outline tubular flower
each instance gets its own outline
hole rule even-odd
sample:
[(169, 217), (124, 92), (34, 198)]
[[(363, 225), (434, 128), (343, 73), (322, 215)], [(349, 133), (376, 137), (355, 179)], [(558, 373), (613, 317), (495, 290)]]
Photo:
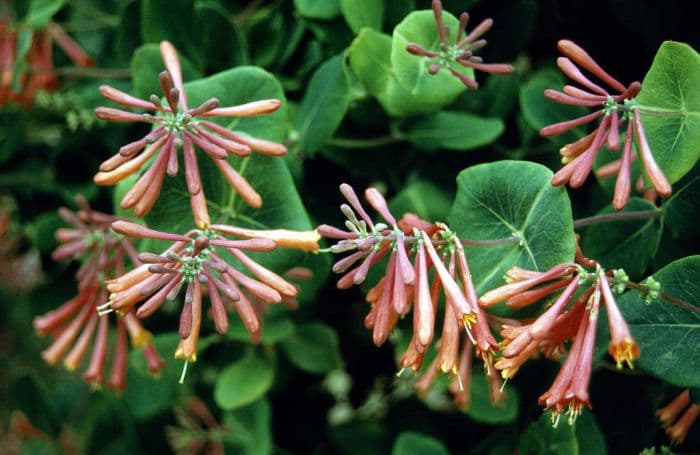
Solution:
[(428, 63), (427, 70), (430, 75), (436, 74), (444, 67), (464, 84), (468, 89), (477, 89), (479, 85), (475, 80), (455, 69), (455, 65), (474, 70), (495, 74), (510, 74), (515, 70), (510, 64), (493, 64), (483, 63), (483, 59), (474, 53), (485, 46), (488, 41), (479, 38), (493, 26), (492, 18), (485, 19), (474, 28), (470, 33), (466, 34), (466, 29), (469, 19), (468, 13), (464, 12), (460, 15), (458, 28), (454, 44), (449, 44), (450, 30), (443, 22), (442, 15), (442, 4), (440, 0), (433, 0), (432, 7), (439, 36), (439, 48), (435, 50), (429, 50), (416, 43), (409, 43), (406, 48), (409, 53), (427, 58)]
[(679, 445), (684, 442), (690, 429), (700, 417), (700, 406), (691, 402), (690, 392), (689, 389), (684, 389), (671, 403), (657, 411), (657, 415), (667, 434), (671, 439), (673, 444)]
[(225, 454), (223, 439), (229, 431), (226, 427), (218, 423), (215, 417), (204, 402), (196, 397), (190, 397), (183, 407), (173, 409), (178, 426), (166, 426), (166, 436), (171, 447), (176, 455), (203, 453), (210, 455), (221, 455)]
[[(57, 24), (52, 22), (46, 28), (32, 31), (31, 42), (28, 50), (23, 57), (24, 61), (19, 62), (16, 52), (19, 34), (19, 30), (15, 28), (9, 18), (0, 18), (0, 106), (13, 101), (27, 108), (32, 106), (37, 92), (55, 90), (59, 82), (53, 62), (53, 51), (52, 46), (54, 42), (58, 45), (73, 63), (82, 67), (91, 67), (95, 63), (90, 56)], [(13, 82), (17, 68), (26, 68), (19, 72), (16, 79), (17, 87), (13, 87)]]
[[(663, 197), (669, 196), (672, 190), (668, 181), (656, 162), (647, 141), (639, 110), (635, 98), (642, 88), (641, 83), (637, 81), (633, 82), (626, 87), (600, 67), (582, 48), (568, 40), (559, 40), (558, 45), (559, 50), (564, 56), (557, 59), (557, 64), (564, 74), (584, 88), (566, 85), (562, 91), (547, 89), (544, 93), (547, 98), (558, 103), (596, 108), (600, 109), (579, 118), (550, 125), (543, 128), (539, 134), (548, 137), (558, 135), (578, 126), (601, 119), (597, 128), (590, 134), (572, 143), (566, 145), (560, 150), (565, 166), (552, 177), (552, 185), (559, 186), (567, 183), (573, 188), (578, 188), (584, 183), (590, 173), (598, 151), (605, 145), (612, 151), (620, 149), (620, 127), (627, 121), (622, 149), (622, 158), (603, 167), (598, 173), (600, 177), (606, 177), (618, 173), (612, 204), (617, 211), (624, 208), (629, 198), (631, 186), (631, 163), (638, 157), (633, 148), (634, 141), (646, 174), (654, 190)], [(584, 75), (580, 68), (584, 69), (605, 83), (609, 89), (597, 84)]]
[[(413, 337), (399, 361), (402, 369), (409, 368), (416, 372), (420, 370), (427, 349), (433, 344), (438, 305), (441, 293), (445, 295), (444, 321), (437, 345), (438, 355), (415, 385), (419, 392), (427, 392), (439, 371), (454, 377), (452, 388), (456, 404), (468, 405), (469, 397), (463, 386), (468, 383), (473, 349), (483, 361), (488, 373), (497, 343), (489, 329), (486, 315), (478, 305), (464, 249), (459, 238), (444, 224), (431, 224), (409, 213), (399, 221), (391, 214), (382, 195), (374, 188), (366, 189), (365, 196), (368, 202), (383, 217), (383, 222), (374, 222), (366, 212), (355, 192), (348, 184), (342, 184), (339, 189), (348, 202), (340, 207), (347, 219), (344, 230), (322, 224), (318, 229), (320, 235), (339, 241), (328, 249), (334, 253), (351, 253), (334, 264), (333, 271), (344, 275), (338, 280), (337, 287), (343, 289), (364, 283), (371, 266), (384, 258), (388, 258), (386, 274), (368, 293), (366, 298), (371, 308), (365, 319), (365, 326), (373, 332), (373, 341), (378, 346), (384, 343), (400, 319), (412, 311)], [(430, 268), (436, 271), (431, 283)], [(499, 388), (501, 378), (495, 378)]]
[[(204, 291), (208, 292), (213, 322), (218, 333), (226, 333), (228, 326), (227, 310), (236, 310), (254, 342), (259, 339), (261, 328), (260, 314), (264, 309), (261, 304), (292, 303), (298, 292), (297, 288), (279, 275), (257, 263), (245, 252), (269, 252), (278, 247), (274, 240), (262, 237), (232, 240), (220, 235), (226, 232), (228, 227), (223, 225), (205, 230), (193, 230), (184, 235), (161, 232), (131, 222), (117, 221), (111, 225), (114, 231), (129, 237), (154, 239), (174, 242), (163, 254), (142, 253), (137, 256), (142, 264), (127, 273), (107, 282), (107, 289), (110, 293), (109, 300), (99, 307), (100, 314), (106, 314), (115, 311), (121, 315), (136, 309), (135, 313), (138, 318), (150, 317), (166, 300), (172, 301), (184, 290), (184, 303), (181, 311), (179, 327), (180, 343), (174, 356), (194, 363), (197, 357), (197, 344), (203, 315), (202, 298)], [(251, 273), (253, 278), (241, 272), (229, 264), (234, 261)]]
[(117, 154), (103, 162), (93, 180), (99, 185), (112, 185), (133, 174), (150, 162), (150, 166), (140, 177), (121, 202), (121, 208), (133, 210), (138, 217), (148, 213), (157, 200), (165, 174), (172, 177), (178, 173), (179, 165), (178, 152), (182, 150), (186, 180), (196, 226), (201, 229), (207, 228), (210, 222), (195, 152), (195, 146), (209, 155), (231, 186), (249, 206), (256, 208), (262, 206), (262, 198), (251, 186), (246, 179), (235, 170), (228, 161), (229, 154), (239, 157), (249, 156), (252, 151), (271, 156), (281, 156), (287, 153), (286, 147), (280, 144), (235, 133), (210, 120), (215, 117), (247, 117), (263, 115), (276, 111), (281, 105), (280, 101), (275, 99), (260, 100), (237, 106), (219, 108), (219, 99), (211, 98), (195, 108), (188, 107), (186, 94), (184, 90), (180, 65), (175, 48), (165, 40), (159, 45), (166, 68), (159, 76), (165, 104), (154, 94), (147, 100), (140, 99), (109, 86), (100, 86), (100, 94), (105, 98), (121, 106), (154, 112), (142, 114), (109, 107), (98, 107), (95, 112), (98, 118), (109, 121), (122, 122), (143, 122), (153, 124), (153, 130), (141, 139), (122, 146)]
[[(583, 406), (590, 407), (588, 393), (598, 314), (601, 304), (606, 306), (610, 329), (609, 351), (621, 369), (623, 361), (632, 367), (632, 361), (639, 356), (638, 348), (615, 301), (609, 283), (612, 278), (606, 275), (598, 263), (583, 256), (577, 246), (576, 263), (560, 264), (543, 273), (514, 267), (506, 273), (507, 284), (484, 294), (479, 301), (482, 306), (489, 306), (501, 302), (512, 308), (521, 308), (552, 297), (553, 301), (540, 316), (528, 323), (508, 322), (502, 325), (502, 356), (494, 363), (504, 379), (512, 378), (524, 362), (542, 352), (547, 357), (557, 359), (565, 352), (564, 342), (571, 340), (572, 344), (561, 368), (550, 389), (540, 397), (540, 403), (552, 411), (555, 425), (565, 408), (571, 423), (581, 413)], [(596, 267), (596, 272), (587, 272), (584, 267)]]
[[(118, 218), (91, 209), (85, 199), (78, 197), (77, 201), (80, 208), (76, 214), (64, 208), (59, 209), (59, 215), (73, 227), (68, 229), (64, 228), (57, 230), (56, 237), (61, 244), (51, 255), (56, 260), (82, 259), (83, 263), (76, 275), (78, 282), (78, 295), (54, 310), (34, 319), (35, 330), (41, 335), (50, 334), (54, 340), (50, 346), (42, 352), (42, 357), (50, 364), (56, 364), (62, 359), (65, 367), (70, 370), (79, 368), (93, 343), (92, 353), (83, 379), (96, 386), (103, 385), (105, 364), (109, 351), (108, 344), (109, 318), (98, 319), (97, 306), (107, 298), (107, 290), (103, 282), (124, 272), (125, 257), (129, 257), (134, 264), (140, 264), (133, 247), (128, 240), (114, 235), (110, 229), (110, 224)], [(123, 391), (126, 385), (127, 337), (133, 346), (140, 348), (143, 352), (149, 371), (154, 374), (160, 371), (164, 363), (153, 346), (150, 333), (144, 329), (133, 312), (126, 312), (124, 318), (116, 318), (116, 337), (110, 376), (106, 383), (107, 387)]]

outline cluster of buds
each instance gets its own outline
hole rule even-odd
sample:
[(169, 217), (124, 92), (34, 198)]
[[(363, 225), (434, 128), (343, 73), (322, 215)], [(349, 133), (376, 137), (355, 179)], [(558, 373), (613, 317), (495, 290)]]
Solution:
[(81, 67), (87, 67), (92, 66), (94, 62), (80, 46), (57, 23), (51, 23), (44, 29), (33, 31), (29, 48), (25, 55), (21, 56), (24, 61), (18, 61), (19, 56), (17, 52), (19, 30), (8, 17), (0, 17), (0, 106), (12, 102), (17, 103), (26, 108), (32, 106), (36, 93), (40, 91), (54, 91), (58, 85), (58, 80), (53, 61), (52, 47), (54, 42), (60, 47), (73, 63)]
[(487, 41), (480, 38), (493, 26), (493, 20), (489, 18), (482, 21), (472, 31), (465, 35), (466, 28), (469, 20), (469, 14), (464, 12), (460, 15), (458, 28), (454, 44), (448, 42), (450, 31), (443, 21), (443, 16), (442, 4), (440, 0), (432, 0), (432, 7), (439, 36), (439, 48), (435, 50), (429, 50), (416, 43), (409, 43), (406, 48), (409, 53), (428, 58), (427, 72), (434, 76), (444, 67), (464, 84), (468, 89), (477, 89), (479, 85), (476, 80), (455, 69), (461, 67), (493, 74), (510, 74), (515, 70), (510, 64), (493, 64), (483, 63), (483, 59), (474, 53), (486, 46)]
[[(522, 308), (550, 298), (556, 297), (551, 305), (537, 318), (527, 323), (513, 322), (502, 325), (502, 355), (494, 364), (505, 380), (513, 377), (524, 362), (541, 352), (548, 358), (559, 359), (564, 352), (564, 341), (572, 340), (572, 344), (561, 368), (550, 389), (539, 397), (540, 404), (551, 410), (555, 425), (566, 406), (570, 424), (581, 414), (583, 406), (591, 407), (588, 392), (591, 373), (598, 314), (601, 304), (605, 305), (609, 322), (610, 337), (609, 352), (621, 369), (624, 362), (631, 368), (632, 362), (639, 354), (638, 347), (615, 301), (609, 282), (615, 282), (613, 273), (605, 273), (598, 263), (584, 257), (578, 250), (576, 263), (566, 263), (558, 265), (544, 272), (533, 271), (515, 267), (507, 271), (507, 284), (486, 293), (480, 298), (480, 304), (485, 307), (504, 302), (510, 308)], [(588, 272), (585, 267), (595, 267), (595, 272)]]
[[(56, 364), (62, 359), (65, 367), (70, 370), (79, 368), (89, 350), (91, 342), (94, 346), (88, 366), (82, 377), (89, 383), (98, 386), (103, 385), (105, 364), (109, 355), (108, 338), (110, 318), (99, 319), (97, 308), (107, 297), (107, 290), (103, 281), (124, 274), (125, 258), (129, 258), (133, 264), (140, 264), (134, 247), (128, 240), (113, 233), (110, 228), (111, 223), (118, 220), (113, 216), (92, 210), (84, 198), (78, 197), (79, 210), (75, 213), (65, 208), (59, 209), (59, 215), (73, 227), (57, 229), (56, 238), (61, 244), (52, 254), (53, 259), (59, 261), (82, 260), (82, 266), (77, 270), (78, 295), (56, 309), (34, 319), (35, 330), (42, 335), (49, 335), (55, 340), (42, 353), (42, 357), (50, 364)], [(151, 341), (151, 334), (143, 328), (133, 312), (125, 312), (124, 317), (116, 319), (116, 337), (110, 376), (106, 383), (107, 387), (119, 390), (125, 389), (128, 347), (126, 342), (129, 337), (132, 346), (140, 348), (143, 352), (149, 371), (154, 374), (160, 371), (164, 363), (156, 351)]]
[(682, 444), (685, 440), (691, 428), (700, 417), (700, 405), (692, 402), (689, 389), (686, 389), (666, 406), (657, 411), (657, 415), (667, 434), (670, 437), (673, 444)]
[(223, 439), (230, 432), (227, 428), (218, 423), (215, 417), (204, 402), (195, 396), (189, 398), (183, 407), (175, 408), (174, 412), (178, 426), (166, 426), (166, 435), (171, 447), (176, 455), (203, 453), (210, 455), (221, 455), (225, 454)]
[[(469, 402), (468, 385), (470, 374), (472, 351), (483, 360), (493, 400), (498, 402), (503, 398), (501, 380), (493, 366), (493, 355), (498, 346), (490, 330), (486, 314), (479, 305), (461, 240), (444, 224), (431, 224), (409, 213), (397, 222), (390, 212), (382, 195), (374, 188), (367, 189), (365, 195), (368, 202), (386, 221), (375, 224), (364, 209), (352, 187), (344, 183), (339, 189), (349, 204), (341, 204), (341, 210), (347, 218), (345, 231), (325, 224), (317, 229), (322, 236), (339, 241), (329, 248), (334, 253), (353, 252), (334, 264), (332, 271), (343, 274), (337, 284), (338, 288), (345, 289), (364, 282), (370, 267), (388, 255), (386, 274), (368, 293), (367, 300), (372, 307), (365, 319), (365, 326), (373, 332), (373, 340), (376, 345), (383, 344), (400, 319), (413, 310), (413, 336), (399, 364), (416, 372), (420, 370), (427, 350), (433, 343), (437, 311), (441, 292), (445, 297), (444, 320), (438, 346), (438, 355), (416, 384), (418, 391), (427, 392), (440, 371), (452, 375), (453, 381), (451, 388), (457, 404), (464, 406)], [(430, 268), (435, 268), (434, 280), (430, 282)]]
[[(600, 109), (582, 117), (546, 126), (539, 133), (547, 137), (558, 135), (603, 117), (597, 128), (586, 136), (561, 148), (562, 161), (567, 164), (552, 177), (552, 184), (558, 186), (568, 183), (572, 188), (578, 188), (584, 183), (590, 173), (598, 151), (605, 145), (613, 152), (620, 149), (620, 127), (627, 121), (621, 158), (600, 169), (599, 174), (603, 178), (618, 173), (614, 192), (613, 205), (616, 210), (623, 210), (629, 198), (631, 189), (631, 163), (638, 156), (633, 149), (634, 142), (647, 177), (656, 193), (664, 197), (671, 195), (671, 186), (655, 160), (648, 143), (635, 97), (640, 91), (642, 86), (637, 80), (626, 87), (610, 75), (581, 48), (570, 40), (559, 40), (558, 49), (564, 56), (557, 59), (558, 66), (567, 77), (579, 84), (583, 88), (567, 85), (560, 91), (548, 89), (544, 92), (547, 98), (558, 103)], [(609, 86), (610, 90), (592, 81), (581, 72), (582, 67)], [(636, 186), (644, 187), (643, 179)]]
[[(183, 287), (185, 296), (179, 323), (180, 342), (174, 357), (195, 363), (197, 356), (197, 344), (203, 317), (202, 296), (205, 289), (209, 296), (212, 318), (217, 332), (224, 334), (228, 328), (228, 311), (236, 311), (254, 342), (259, 340), (262, 326), (261, 319), (267, 304), (284, 303), (291, 307), (297, 306), (294, 299), (298, 292), (297, 288), (282, 277), (256, 262), (245, 252), (269, 252), (281, 245), (292, 245), (312, 251), (318, 250), (317, 236), (312, 233), (280, 230), (266, 231), (255, 231), (224, 225), (213, 225), (205, 230), (192, 230), (184, 235), (161, 232), (128, 221), (117, 221), (112, 224), (112, 230), (129, 237), (153, 239), (174, 242), (162, 254), (142, 253), (137, 256), (141, 264), (129, 272), (107, 282), (107, 289), (110, 294), (97, 309), (103, 315), (114, 311), (121, 315), (134, 311), (138, 318), (148, 317), (167, 301), (175, 300)], [(231, 265), (233, 261), (253, 274), (252, 278)], [(237, 240), (228, 239), (225, 235), (238, 236)]]
[(248, 117), (266, 114), (276, 111), (282, 104), (276, 99), (260, 100), (237, 106), (219, 108), (219, 99), (211, 98), (194, 108), (188, 108), (186, 94), (183, 87), (181, 67), (175, 48), (168, 41), (162, 41), (160, 47), (166, 70), (160, 73), (160, 83), (166, 104), (156, 95), (151, 95), (149, 100), (140, 99), (109, 86), (100, 86), (100, 92), (103, 97), (122, 106), (149, 111), (153, 113), (137, 113), (109, 107), (98, 107), (95, 112), (97, 117), (103, 120), (119, 122), (144, 122), (154, 125), (153, 130), (138, 140), (122, 146), (117, 154), (103, 162), (94, 178), (97, 185), (113, 185), (138, 171), (149, 162), (150, 166), (121, 200), (121, 208), (134, 210), (135, 215), (140, 217), (148, 213), (157, 200), (166, 173), (171, 177), (178, 173), (178, 152), (182, 149), (185, 176), (195, 222), (198, 228), (205, 229), (210, 223), (195, 151), (195, 145), (209, 155), (231, 186), (249, 206), (256, 208), (262, 206), (262, 199), (245, 178), (232, 167), (228, 160), (229, 155), (246, 158), (253, 151), (270, 156), (281, 156), (288, 153), (284, 145), (235, 133), (208, 119), (216, 117)]

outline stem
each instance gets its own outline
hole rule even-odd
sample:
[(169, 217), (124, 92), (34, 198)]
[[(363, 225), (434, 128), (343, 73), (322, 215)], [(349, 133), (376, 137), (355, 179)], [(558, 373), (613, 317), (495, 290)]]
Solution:
[[(659, 298), (675, 305), (686, 310), (696, 313), (700, 314), (700, 308), (694, 305), (672, 296), (662, 292), (658, 293)], [(624, 284), (631, 289), (634, 289), (646, 293), (652, 290), (647, 286), (642, 284), (636, 283), (629, 281), (617, 280), (613, 279), (612, 281)]]
[[(103, 78), (124, 79), (131, 77), (131, 70), (124, 68), (118, 68), (114, 69), (106, 68), (83, 67), (44, 68), (32, 66), (28, 66), (25, 72), (32, 73), (49, 73), (67, 77), (78, 78), (83, 77), (88, 78), (105, 79)], [(0, 70), (13, 70), (13, 65), (0, 65)]]
[(584, 227), (595, 224), (618, 221), (636, 220), (645, 219), (651, 219), (659, 217), (662, 212), (658, 209), (651, 210), (623, 212), (608, 213), (579, 219), (573, 221), (574, 229), (578, 229)]
[(401, 140), (390, 135), (368, 139), (340, 138), (337, 137), (331, 138), (327, 141), (327, 145), (335, 146), (345, 148), (373, 148), (385, 145), (401, 142)]

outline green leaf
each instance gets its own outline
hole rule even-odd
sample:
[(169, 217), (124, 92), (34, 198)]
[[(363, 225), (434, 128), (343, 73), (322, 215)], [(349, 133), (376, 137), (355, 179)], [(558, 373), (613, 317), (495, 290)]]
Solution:
[(671, 197), (663, 202), (663, 220), (664, 226), (668, 228), (674, 238), (689, 237), (696, 238), (697, 228), (696, 222), (700, 217), (700, 172), (700, 167), (696, 166), (695, 170), (684, 177), (676, 186)]
[(393, 455), (448, 455), (449, 451), (439, 440), (421, 433), (409, 431), (400, 434), (394, 443), (391, 453)]
[(543, 413), (538, 420), (531, 424), (522, 435), (518, 446), (520, 455), (551, 455), (568, 454), (575, 455), (580, 453), (575, 431), (575, 427), (566, 423), (564, 418), (556, 427), (552, 426), (551, 418), (549, 413)]
[(407, 186), (389, 201), (389, 207), (392, 212), (397, 218), (408, 212), (415, 214), (429, 222), (446, 220), (450, 210), (453, 198), (444, 188), (426, 180), (417, 180)]
[[(310, 230), (312, 226), (287, 167), (282, 159), (255, 154), (246, 158), (229, 157), (229, 162), (242, 174), (263, 198), (263, 206), (259, 209), (251, 208), (235, 193), (209, 157), (198, 150), (198, 164), (212, 220), (242, 227), (258, 229), (279, 228), (302, 230)], [(228, 128), (260, 138), (281, 142), (286, 135), (287, 126), (284, 94), (280, 85), (270, 73), (256, 67), (239, 67), (185, 85), (189, 103), (194, 106), (211, 97), (219, 98), (222, 106), (237, 105), (260, 99), (274, 98), (282, 100), (283, 107), (274, 113), (256, 117), (236, 119), (223, 124)], [(182, 170), (175, 178), (166, 178), (158, 201), (146, 218), (148, 225), (154, 229), (184, 233), (194, 227), (189, 198)], [(297, 250), (278, 249), (270, 253), (250, 254), (254, 259), (264, 265), (282, 272), (295, 265), (304, 255)]]
[(305, 153), (311, 155), (322, 147), (337, 129), (346, 113), (350, 100), (350, 88), (348, 76), (346, 72), (343, 55), (338, 55), (326, 61), (312, 76), (301, 103), (298, 114), (298, 123), (296, 129), (299, 136), (299, 147)]
[(52, 18), (65, 4), (65, 0), (30, 0), (29, 8), (26, 19), (29, 26), (35, 29), (40, 29), (44, 28), (48, 25)]
[(384, 0), (340, 0), (340, 9), (346, 21), (353, 32), (358, 33), (364, 27), (368, 27), (376, 30), (381, 31), (384, 16), (385, 4)]
[(243, 450), (234, 452), (246, 455), (266, 455), (272, 453), (273, 445), (271, 426), (271, 408), (269, 402), (264, 398), (249, 405), (235, 410), (225, 412), (223, 418), (223, 425), (229, 430), (226, 434), (224, 438), (225, 443), (230, 443)]
[(442, 97), (432, 97), (432, 92), (422, 93), (420, 97), (410, 91), (397, 81), (395, 72), (391, 65), (392, 37), (364, 27), (348, 49), (348, 54), (351, 68), (368, 93), (374, 95), (385, 110), (392, 116), (403, 117), (434, 112), (442, 107), (446, 102)]
[[(439, 52), (439, 35), (432, 10), (414, 11), (395, 27), (392, 38), (391, 63), (398, 82), (413, 95), (422, 100), (427, 100), (436, 105), (444, 105), (454, 100), (458, 95), (466, 90), (465, 86), (445, 68), (433, 76), (426, 71), (434, 61), (428, 58), (412, 55), (405, 48), (410, 43), (415, 43), (430, 51)], [(453, 15), (447, 12), (443, 12), (443, 23), (449, 30), (447, 41), (451, 43), (455, 40), (459, 22)], [(454, 64), (452, 68), (471, 78), (475, 77), (473, 70)]]
[(489, 396), (489, 386), (486, 378), (482, 371), (474, 371), (471, 376), (471, 388), (470, 390), (471, 402), (466, 410), (467, 415), (472, 419), (478, 422), (494, 425), (509, 423), (518, 417), (519, 409), (519, 403), (520, 401), (518, 391), (513, 387), (508, 387), (505, 389), (506, 397), (503, 403), (496, 405), (491, 402)]
[[(294, 334), (295, 330), (295, 326), (289, 316), (289, 311), (285, 308), (281, 306), (272, 306), (265, 316), (260, 341), (263, 343), (275, 343), (288, 338)], [(251, 337), (240, 318), (236, 315), (229, 315), (229, 327), (226, 336), (229, 339), (244, 342), (250, 342)]]
[[(127, 387), (122, 398), (136, 420), (147, 420), (170, 409), (178, 386), (178, 380), (183, 367), (183, 361), (168, 360), (158, 376), (154, 376), (149, 373), (141, 350), (135, 348), (129, 355), (127, 375)], [(153, 338), (153, 343), (160, 356), (166, 359), (171, 359), (178, 345), (180, 338), (177, 333), (166, 333), (158, 335)]]
[[(646, 270), (658, 247), (662, 230), (661, 217), (636, 220), (615, 221), (593, 225), (588, 228), (582, 238), (581, 246), (584, 254), (588, 257), (600, 262), (605, 268), (623, 268), (632, 279), (640, 278)], [(643, 199), (632, 197), (628, 202), (623, 212), (656, 210), (655, 205)], [(616, 212), (610, 204), (596, 214), (599, 215)]]
[(226, 410), (231, 410), (245, 406), (261, 398), (271, 386), (274, 376), (274, 367), (270, 359), (263, 358), (250, 349), (242, 358), (232, 363), (223, 370), (217, 378), (214, 390), (214, 398), (219, 407)]
[(493, 142), (501, 135), (504, 129), (503, 121), (498, 118), (488, 118), (460, 112), (441, 111), (434, 114), (409, 122), (409, 126), (406, 130), (401, 132), (400, 137), (409, 141), (416, 147), (431, 150), (441, 148), (461, 151), (475, 149)]
[(325, 0), (321, 1), (315, 0), (294, 0), (294, 4), (296, 9), (301, 16), (312, 19), (332, 19), (340, 15), (340, 5), (339, 0)]
[(291, 363), (304, 371), (317, 374), (322, 374), (342, 367), (343, 363), (339, 350), (339, 341), (336, 332), (328, 325), (318, 322), (299, 325), (294, 335), (282, 341), (281, 346)]
[(636, 99), (647, 110), (672, 112), (683, 111), (682, 115), (642, 115), (644, 127), (649, 144), (656, 160), (671, 183), (678, 182), (694, 165), (700, 156), (700, 150), (697, 146), (700, 141), (700, 55), (688, 45), (679, 42), (667, 41), (661, 45), (643, 82), (643, 88)]
[[(195, 37), (200, 37), (202, 26), (196, 19), (193, 0), (144, 0), (141, 4), (141, 36), (144, 43), (157, 43), (164, 40), (170, 41), (178, 50), (192, 59), (206, 58), (199, 48), (200, 43), (199, 39), (191, 39)], [(202, 68), (202, 61), (197, 61), (197, 67)]]
[(700, 388), (692, 388), (688, 391), (690, 392), (690, 397), (693, 403), (700, 405)]
[[(574, 106), (556, 103), (545, 98), (544, 89), (561, 89), (565, 82), (564, 77), (556, 70), (544, 69), (533, 74), (529, 80), (521, 86), (519, 95), (521, 112), (526, 121), (533, 129), (538, 130), (548, 125), (577, 118), (588, 114), (589, 110), (579, 106)], [(552, 139), (559, 146), (575, 141), (584, 135), (584, 127), (577, 127)]]
[[(618, 304), (629, 325), (640, 351), (640, 356), (637, 363), (641, 370), (679, 387), (700, 387), (700, 363), (688, 360), (698, 358), (700, 346), (700, 313), (691, 311), (661, 299), (655, 299), (649, 304), (644, 304), (644, 296), (636, 291), (629, 291), (618, 299)], [(660, 283), (662, 293), (697, 307), (700, 297), (700, 256), (690, 256), (671, 263), (651, 276)]]
[[(145, 44), (136, 50), (131, 60), (130, 67), (132, 75), (132, 83), (134, 88), (133, 95), (147, 100), (152, 93), (162, 97), (162, 90), (159, 81), (159, 73), (166, 69), (165, 68), (158, 44)], [(199, 73), (195, 70), (190, 62), (180, 53), (179, 57), (183, 75), (183, 80), (186, 81), (200, 77)]]
[(503, 239), (517, 234), (523, 240), (492, 247), (479, 247), (467, 248), (467, 256), (477, 289), (480, 293), (504, 284), (502, 277), (506, 270), (514, 266), (540, 270), (545, 270), (559, 263), (572, 261), (574, 256), (573, 226), (569, 199), (564, 187), (552, 187), (550, 183), (552, 172), (543, 166), (532, 162), (502, 161), (469, 167), (457, 176), (458, 192), (448, 219), (449, 226), (462, 238), (479, 240), (492, 239)]
[(60, 433), (62, 424), (59, 416), (53, 403), (49, 397), (48, 391), (44, 383), (29, 375), (25, 375), (18, 378), (11, 388), (11, 393), (6, 397), (14, 403), (14, 409), (18, 409), (22, 411), (33, 425), (45, 434), (55, 437)]
[(583, 455), (607, 455), (607, 447), (605, 438), (595, 418), (593, 413), (584, 411), (577, 419), (575, 425), (575, 432), (579, 448), (579, 453)]

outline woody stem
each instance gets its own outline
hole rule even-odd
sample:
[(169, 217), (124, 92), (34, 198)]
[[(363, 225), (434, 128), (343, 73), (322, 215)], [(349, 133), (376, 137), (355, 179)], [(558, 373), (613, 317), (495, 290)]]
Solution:
[[(675, 305), (689, 311), (700, 314), (700, 308), (692, 304), (662, 292), (658, 293), (659, 298)], [(623, 284), (631, 289), (632, 289), (645, 293), (652, 291), (650, 287), (639, 283), (635, 283), (630, 281), (611, 278), (610, 282), (617, 284)]]

